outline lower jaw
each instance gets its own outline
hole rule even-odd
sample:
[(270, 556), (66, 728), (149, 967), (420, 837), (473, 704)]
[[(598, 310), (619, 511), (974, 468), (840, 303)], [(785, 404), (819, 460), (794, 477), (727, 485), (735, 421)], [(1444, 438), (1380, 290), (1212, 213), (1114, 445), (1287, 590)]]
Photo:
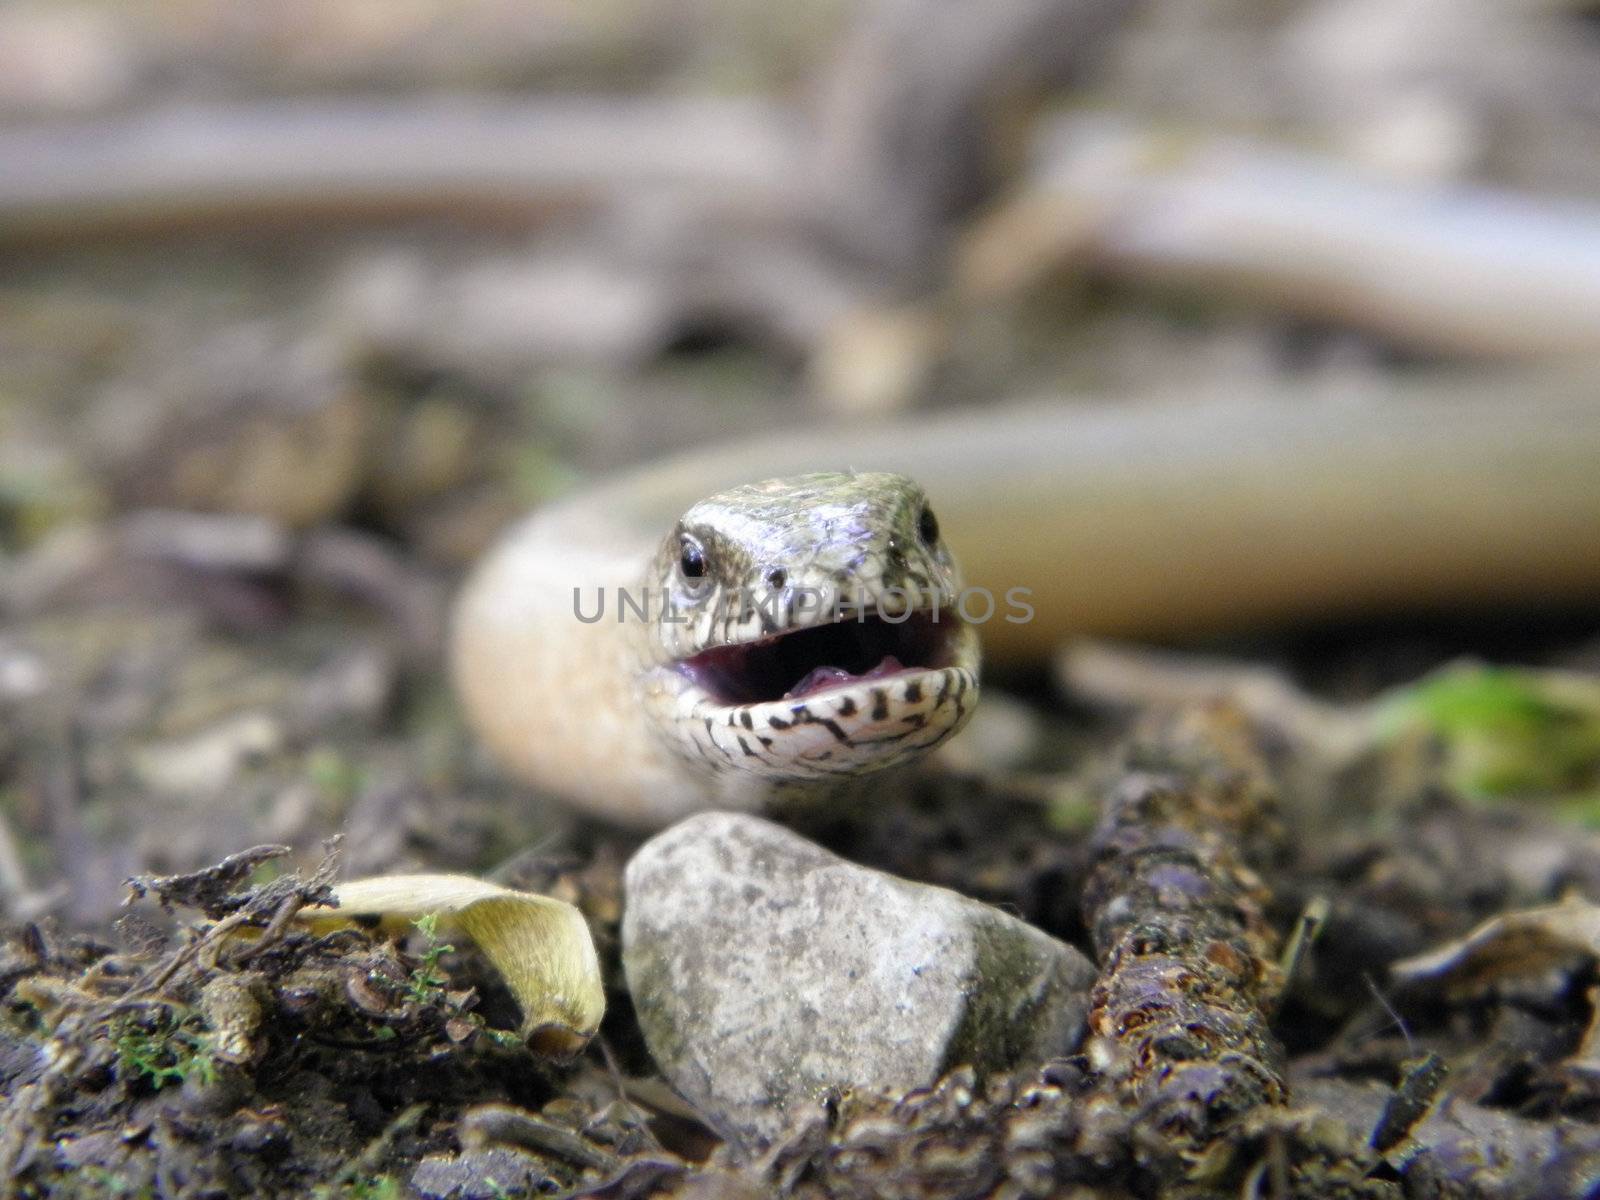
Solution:
[(853, 776), (874, 773), (917, 757), (951, 737), (970, 717), (979, 693), (975, 666), (905, 669), (863, 686), (828, 688), (801, 697), (748, 705), (724, 706), (704, 696), (681, 715), (678, 731), (690, 762), (718, 774), (750, 776), (789, 787), (833, 786)]

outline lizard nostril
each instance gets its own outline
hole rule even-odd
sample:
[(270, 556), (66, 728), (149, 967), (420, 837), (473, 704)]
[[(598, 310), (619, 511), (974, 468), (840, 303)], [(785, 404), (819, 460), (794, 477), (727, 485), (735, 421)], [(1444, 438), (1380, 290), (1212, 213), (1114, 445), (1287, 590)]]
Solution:
[(767, 583), (774, 591), (783, 589), (787, 581), (787, 572), (781, 567), (772, 567), (767, 570), (765, 577)]

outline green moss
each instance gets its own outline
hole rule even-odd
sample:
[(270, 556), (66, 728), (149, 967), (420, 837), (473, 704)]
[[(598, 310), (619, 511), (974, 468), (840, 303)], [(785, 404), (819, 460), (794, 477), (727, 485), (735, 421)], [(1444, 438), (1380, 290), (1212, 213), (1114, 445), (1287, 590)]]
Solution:
[(1391, 694), (1380, 706), (1378, 716), (1380, 735), (1390, 740), (1421, 734), (1436, 739), (1444, 749), (1449, 783), (1468, 796), (1484, 798), (1534, 794), (1565, 794), (1590, 790), (1600, 781), (1600, 681), (1572, 674), (1521, 669), (1465, 665), (1447, 669)]
[(216, 1079), (217, 1065), (208, 1037), (200, 1025), (199, 1017), (184, 1008), (151, 1007), (128, 1013), (119, 1013), (111, 1023), (111, 1036), (117, 1055), (120, 1070), (127, 1075), (146, 1078), (155, 1089), (193, 1079), (208, 1085)]
[(408, 995), (413, 1002), (424, 1005), (434, 1002), (450, 980), (440, 971), (439, 964), (444, 955), (454, 951), (454, 946), (440, 940), (437, 933), (438, 914), (428, 914), (416, 920), (415, 926), (425, 940), (425, 950), (421, 961), (411, 974), (408, 984)]

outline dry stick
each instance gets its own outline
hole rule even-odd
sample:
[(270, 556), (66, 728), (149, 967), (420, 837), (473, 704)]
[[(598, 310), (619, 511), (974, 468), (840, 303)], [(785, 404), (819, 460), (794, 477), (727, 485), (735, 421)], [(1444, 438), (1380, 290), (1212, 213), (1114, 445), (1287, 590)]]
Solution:
[(1545, 1200), (1592, 1200), (1596, 1179), (1600, 1177), (1600, 1133), (1590, 1122), (1561, 1117), (1533, 1120), (1504, 1110), (1452, 1099), (1433, 1108), (1387, 1156), (1404, 1177), (1408, 1195), (1493, 1198), (1499, 1200), (1533, 1196)]
[(1222, 1173), (1229, 1158), (1212, 1152), (1244, 1118), (1262, 1105), (1283, 1106), (1287, 1099), (1282, 1050), (1268, 1029), (1266, 1010), (1274, 1001), (1282, 979), (1273, 959), (1275, 937), (1263, 918), (1264, 887), (1245, 861), (1249, 854), (1267, 855), (1278, 842), (1272, 795), (1235, 713), (1227, 709), (1199, 709), (1172, 719), (1130, 751), (1130, 770), (1114, 785), (1093, 842), (1096, 862), (1085, 887), (1085, 914), (1103, 971), (1092, 998), (1087, 1053), (1104, 1091), (1130, 1112), (1142, 1138), (1133, 1150), (1137, 1163), (1165, 1183)]
[[(48, 122), (0, 131), (0, 238), (44, 231), (72, 234), (103, 226), (162, 225), (208, 216), (240, 224), (253, 214), (362, 209), (543, 211), (553, 204), (619, 200), (645, 186), (697, 189), (701, 202), (722, 212), (752, 205), (793, 216), (816, 200), (837, 234), (864, 223), (868, 255), (887, 260), (930, 249), (948, 219), (983, 197), (995, 138), (986, 135), (1000, 97), (1061, 84), (1098, 58), (1106, 40), (1140, 0), (1016, 0), (994, 5), (951, 5), (935, 0), (877, 0), (861, 8), (819, 90), (824, 94), (816, 121), (791, 108), (751, 100), (587, 95), (502, 99), (479, 95), (169, 105), (134, 115)], [(838, 176), (839, 191), (819, 177)]]
[(1109, 118), (1066, 118), (1040, 132), (1039, 163), (1032, 182), (968, 244), (963, 274), (965, 287), (979, 294), (1013, 288), (1053, 266), (1078, 262), (1127, 280), (1234, 294), (1252, 303), (1377, 330), (1402, 343), (1441, 352), (1524, 357), (1600, 353), (1600, 208), (1463, 182), (1403, 182), (1322, 156), (1242, 138), (1182, 136)]
[[(884, 266), (930, 254), (977, 187), (972, 112), (998, 83), (977, 64), (956, 92), (930, 103), (912, 82), (885, 96), (836, 86), (831, 110), (870, 116), (860, 130), (809, 145), (794, 111), (753, 102), (639, 100), (616, 97), (273, 102), (162, 108), (135, 115), (0, 129), (0, 242), (211, 221), (239, 228), (263, 217), (297, 220), (328, 213), (489, 212), (524, 223), (569, 207), (614, 202), (649, 187), (688, 194), (718, 229), (742, 212), (791, 229), (818, 199), (825, 227)], [(1465, 184), (1414, 185), (1369, 176), (1333, 160), (1243, 139), (1182, 138), (1103, 120), (1076, 119), (1047, 129), (1035, 180), (978, 235), (962, 276), (966, 290), (990, 291), (1066, 258), (1132, 280), (1232, 291), (1254, 302), (1378, 330), (1404, 344), (1444, 351), (1525, 357), (1600, 351), (1600, 208)], [(828, 174), (815, 163), (846, 163), (859, 194), (808, 196), (794, 181)], [(1012, 28), (997, 26), (980, 44), (1003, 49), (1019, 31), (1072, 19), (1040, 11)], [(916, 147), (962, 148), (956, 176), (929, 168)], [(1120, 4), (1078, 5), (1085, 27), (1096, 29)], [(901, 166), (860, 167), (876, 154), (901, 154)]]
[(526, 1110), (504, 1103), (487, 1103), (472, 1107), (463, 1114), (456, 1133), (464, 1148), (494, 1144), (513, 1145), (556, 1157), (581, 1168), (604, 1172), (615, 1171), (621, 1160), (576, 1131), (555, 1125)]
[(643, 187), (683, 188), (729, 208), (778, 205), (792, 176), (796, 138), (788, 118), (774, 107), (751, 101), (556, 97), (511, 101), (465, 96), (422, 99), (276, 101), (242, 104), (173, 105), (135, 114), (0, 130), (0, 239), (178, 225), (207, 219), (237, 225), (263, 215), (299, 219), (325, 212), (491, 211), (523, 219), (575, 204), (621, 199)]
[(244, 912), (237, 912), (224, 917), (198, 937), (175, 951), (145, 977), (134, 984), (119, 1004), (127, 1004), (153, 996), (176, 976), (177, 972), (210, 948), (225, 942), (235, 931), (249, 923), (250, 915)]

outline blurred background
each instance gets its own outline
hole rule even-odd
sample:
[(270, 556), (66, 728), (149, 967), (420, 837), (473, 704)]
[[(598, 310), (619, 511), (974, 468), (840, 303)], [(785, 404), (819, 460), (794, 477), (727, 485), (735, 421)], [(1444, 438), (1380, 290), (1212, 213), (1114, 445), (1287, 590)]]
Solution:
[[(569, 818), (505, 781), (471, 748), (440, 672), (443, 612), (457, 576), (515, 515), (608, 469), (734, 434), (1029, 397), (1126, 401), (1279, 388), (1301, 403), (1346, 403), (1380, 395), (1394, 378), (1453, 364), (1514, 365), (1600, 347), (1600, 7), (1578, 0), (1020, 0), (978, 5), (936, 0), (454, 0), (19, 2), (0, 5), (0, 893), (9, 916), (104, 920), (135, 870), (178, 870), (267, 839), (306, 848), (347, 827), (347, 869), (482, 867), (567, 835)], [(1425, 669), (1446, 652), (1419, 634), (1353, 674), (1390, 679)], [(1593, 665), (1593, 626), (1578, 625), (1554, 657)]]

